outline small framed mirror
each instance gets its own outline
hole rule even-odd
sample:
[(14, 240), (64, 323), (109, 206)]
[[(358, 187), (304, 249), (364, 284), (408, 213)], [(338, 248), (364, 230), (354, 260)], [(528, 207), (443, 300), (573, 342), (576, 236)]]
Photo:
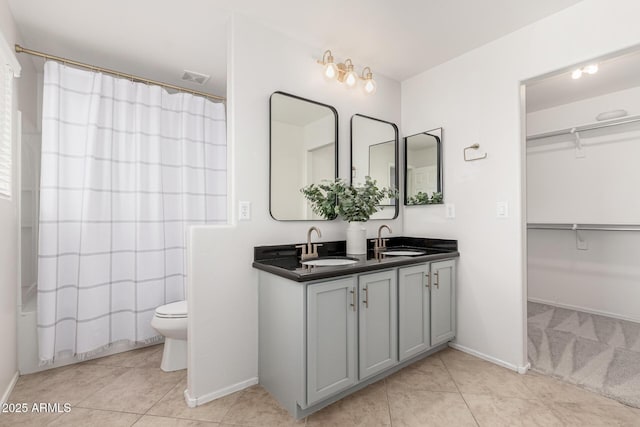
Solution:
[[(369, 176), (376, 181), (378, 187), (398, 188), (398, 127), (393, 123), (359, 114), (354, 114), (351, 119), (351, 184), (364, 184), (365, 177)], [(369, 219), (392, 219), (397, 217), (399, 209), (397, 199), (384, 199), (376, 212)]]
[(444, 203), (442, 172), (442, 144), (443, 128), (438, 128), (411, 136), (405, 137), (405, 205), (417, 205), (440, 204)]
[(312, 183), (319, 183), (324, 180), (334, 181), (337, 177), (338, 163), (337, 139), (338, 135), (338, 112), (331, 106), (320, 103), (282, 92), (274, 92), (270, 98), (270, 215), (277, 220), (325, 220), (312, 211), (300, 189)]

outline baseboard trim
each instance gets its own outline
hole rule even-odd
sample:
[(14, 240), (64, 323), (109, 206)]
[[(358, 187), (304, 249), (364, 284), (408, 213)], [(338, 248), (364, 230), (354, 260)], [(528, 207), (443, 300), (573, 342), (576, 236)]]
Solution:
[(10, 395), (14, 388), (18, 380), (19, 376), (19, 372), (17, 371), (16, 371), (10, 382), (8, 386), (4, 392), (1, 399), (0, 404), (1, 405), (5, 404), (8, 400)]
[(518, 366), (494, 357), (493, 357), (456, 343), (450, 342), (449, 345), (450, 347), (463, 352), (474, 356), (492, 363), (517, 372), (521, 374), (525, 374), (528, 370), (530, 368), (530, 364), (526, 364), (525, 366)]
[(525, 366), (521, 367), (518, 368), (517, 372), (524, 375), (525, 374), (530, 370), (531, 366), (530, 362), (529, 364), (528, 362)]
[(640, 318), (621, 315), (605, 311), (586, 308), (581, 306), (577, 306), (568, 304), (559, 303), (554, 301), (550, 301), (542, 299), (529, 297), (528, 301), (552, 306), (556, 307), (561, 308), (593, 314), (603, 316), (631, 322), (640, 323)]
[(193, 408), (241, 390), (256, 384), (258, 384), (258, 377), (254, 377), (249, 379), (232, 385), (203, 395), (198, 397), (192, 397), (187, 388), (184, 392), (185, 401), (190, 408)]

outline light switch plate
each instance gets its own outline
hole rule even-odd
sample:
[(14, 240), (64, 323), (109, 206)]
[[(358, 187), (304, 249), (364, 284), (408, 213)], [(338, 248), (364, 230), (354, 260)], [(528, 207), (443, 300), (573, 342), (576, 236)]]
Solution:
[(241, 220), (250, 220), (251, 218), (251, 202), (247, 201), (240, 201), (239, 204), (238, 219)]
[(506, 218), (509, 216), (508, 209), (508, 202), (504, 201), (498, 201), (500, 202), (496, 202), (496, 214), (497, 218)]
[(456, 205), (449, 203), (445, 205), (446, 209), (446, 218), (455, 218), (455, 206)]

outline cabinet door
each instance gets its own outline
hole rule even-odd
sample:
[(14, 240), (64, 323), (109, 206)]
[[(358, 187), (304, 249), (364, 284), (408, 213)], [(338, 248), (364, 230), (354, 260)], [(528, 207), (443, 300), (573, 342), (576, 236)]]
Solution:
[(396, 270), (388, 270), (381, 272), (359, 276), (359, 347), (359, 378), (363, 379), (375, 374), (397, 363), (397, 285)]
[(307, 291), (307, 401), (309, 405), (350, 386), (356, 383), (356, 326), (356, 320), (357, 300), (355, 278), (352, 276), (347, 278), (318, 284), (309, 285)]
[(429, 348), (430, 342), (430, 316), (429, 309), (430, 305), (429, 280), (429, 264), (421, 264), (399, 269), (399, 360), (403, 361)]
[(435, 346), (450, 340), (455, 336), (456, 325), (455, 324), (456, 315), (455, 310), (455, 260), (438, 261), (431, 264), (431, 346)]

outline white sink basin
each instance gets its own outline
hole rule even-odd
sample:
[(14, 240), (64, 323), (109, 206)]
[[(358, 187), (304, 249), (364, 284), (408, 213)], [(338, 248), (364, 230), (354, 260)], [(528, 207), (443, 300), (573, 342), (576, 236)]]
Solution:
[(424, 255), (426, 251), (416, 250), (390, 250), (382, 252), (384, 255), (391, 256), (409, 256)]
[(301, 262), (303, 265), (312, 266), (340, 266), (353, 264), (359, 261), (358, 260), (347, 258), (319, 258), (317, 259), (309, 260)]

